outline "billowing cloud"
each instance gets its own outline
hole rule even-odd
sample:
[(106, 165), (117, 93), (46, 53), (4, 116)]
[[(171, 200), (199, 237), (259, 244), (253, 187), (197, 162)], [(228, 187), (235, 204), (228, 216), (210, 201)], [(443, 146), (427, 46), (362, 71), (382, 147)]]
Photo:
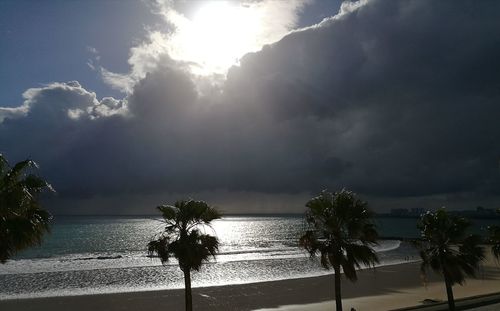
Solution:
[[(311, 145), (325, 148), (312, 151), (312, 164), (324, 163), (324, 174), (314, 173), (308, 184), (344, 184), (364, 192), (387, 195), (416, 195), (465, 191), (472, 188), (495, 191), (498, 187), (498, 158), (500, 151), (494, 142), (500, 137), (500, 130), (495, 125), (498, 112), (498, 81), (495, 76), (500, 64), (494, 59), (499, 47), (492, 40), (491, 32), (495, 32), (494, 15), (487, 15), (485, 19), (475, 19), (475, 14), (491, 8), (489, 3), (483, 7), (457, 3), (432, 3), (425, 1), (380, 2), (371, 1), (355, 10), (324, 21), (319, 26), (297, 32), (258, 53), (247, 55), (229, 74), (226, 86), (235, 99), (242, 101), (241, 94), (250, 94), (247, 105), (257, 105), (275, 114), (278, 120), (294, 124), (291, 128), (310, 135), (302, 141), (300, 132), (290, 137), (290, 144), (297, 145), (299, 150), (310, 150)], [(241, 93), (244, 88), (253, 91)]]
[(26, 115), (29, 110), (29, 106), (21, 105), (23, 106), (15, 107), (0, 107), (0, 124), (5, 119), (9, 118), (10, 119), (18, 118)]
[[(500, 113), (499, 43), (500, 23), (495, 13), (500, 5), (492, 2), (442, 1), (373, 1), (343, 4), (340, 14), (312, 27), (292, 32), (281, 39), (241, 58), (239, 65), (231, 68), (222, 84), (216, 84), (194, 75), (185, 61), (173, 59), (160, 34), (131, 51), (131, 72), (123, 77), (109, 75), (116, 85), (123, 82), (127, 96), (123, 99), (105, 98), (98, 100), (95, 93), (86, 90), (76, 82), (56, 83), (26, 91), (22, 107), (0, 110), (0, 149), (10, 157), (18, 159), (29, 155), (39, 161), (45, 174), (59, 191), (59, 199), (67, 206), (74, 202), (93, 202), (94, 207), (101, 204), (115, 212), (144, 212), (157, 200), (184, 195), (209, 194), (228, 211), (278, 211), (300, 211), (306, 194), (326, 188), (349, 187), (371, 199), (377, 207), (450, 203), (460, 205), (499, 204), (500, 182), (498, 163), (500, 154), (498, 117)], [(287, 208), (277, 204), (281, 197)]]
[[(101, 74), (104, 82), (112, 87), (129, 95), (135, 83), (144, 78), (147, 73), (151, 72), (168, 60), (178, 66), (183, 66), (196, 76), (202, 76), (201, 80), (215, 80), (219, 82), (223, 79), (229, 67), (237, 62), (246, 53), (260, 50), (264, 45), (276, 42), (296, 27), (300, 11), (312, 1), (295, 0), (286, 2), (269, 0), (261, 1), (216, 1), (200, 3), (190, 3), (158, 0), (152, 2), (153, 11), (162, 16), (165, 23), (164, 29), (157, 30), (150, 29), (146, 40), (131, 49), (128, 61), (130, 65), (130, 73), (114, 73), (101, 66)], [(186, 7), (192, 6), (197, 7), (194, 14), (186, 14)]]
[(20, 107), (12, 108), (1, 108), (5, 113), (1, 121), (8, 118), (7, 123), (18, 118), (25, 117), (36, 122), (37, 118), (49, 123), (53, 122), (64, 121), (65, 117), (76, 120), (82, 117), (95, 118), (117, 114), (126, 116), (127, 112), (126, 101), (113, 99), (115, 98), (106, 97), (99, 101), (94, 92), (89, 91), (82, 87), (78, 81), (71, 81), (64, 83), (54, 82), (41, 87), (28, 89), (23, 94), (24, 102)]

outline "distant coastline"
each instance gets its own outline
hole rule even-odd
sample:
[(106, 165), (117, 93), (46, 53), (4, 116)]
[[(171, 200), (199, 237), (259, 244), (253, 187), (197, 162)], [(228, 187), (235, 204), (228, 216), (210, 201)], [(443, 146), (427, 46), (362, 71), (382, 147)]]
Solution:
[[(420, 218), (420, 215), (395, 215), (388, 213), (381, 213), (375, 215), (375, 218), (393, 218), (412, 219), (416, 219)], [(472, 219), (500, 219), (500, 215), (494, 215), (490, 216), (482, 215), (477, 215), (471, 214), (473, 215), (458, 213), (450, 213), (460, 216), (466, 217)]]
[[(127, 217), (131, 218), (135, 217), (152, 218), (158, 218), (158, 215), (148, 214), (53, 214), (54, 217)], [(305, 213), (228, 213), (223, 215), (226, 217), (295, 217), (303, 217)], [(472, 219), (500, 219), (500, 214), (496, 213), (479, 213), (475, 210), (463, 210), (455, 211), (451, 210), (450, 213), (459, 216), (466, 217)], [(395, 218), (414, 219), (421, 218), (419, 217), (428, 210), (425, 210), (420, 213), (411, 213), (413, 212), (403, 213), (388, 212), (382, 213), (375, 213), (374, 218)]]
[[(500, 219), (500, 212), (494, 209), (486, 208), (479, 206), (475, 209), (467, 210), (450, 210), (449, 213), (453, 215), (464, 217), (472, 219)], [(422, 214), (426, 213), (428, 210), (421, 208), (413, 208), (409, 209), (403, 208), (391, 209), (390, 213), (377, 213), (374, 217), (381, 218), (420, 218)]]

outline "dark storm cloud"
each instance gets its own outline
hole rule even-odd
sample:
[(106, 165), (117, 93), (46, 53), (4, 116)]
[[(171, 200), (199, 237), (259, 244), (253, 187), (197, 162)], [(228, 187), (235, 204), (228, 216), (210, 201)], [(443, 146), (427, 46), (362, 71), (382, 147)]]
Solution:
[[(348, 185), (362, 192), (381, 195), (420, 195), (477, 190), (498, 192), (498, 167), (500, 129), (498, 125), (500, 81), (498, 75), (500, 64), (496, 59), (500, 49), (497, 3), (406, 1), (373, 1), (350, 14), (323, 22), (320, 26), (289, 35), (279, 42), (243, 59), (241, 68), (235, 68), (230, 72), (227, 84), (236, 101), (240, 89), (250, 88), (253, 102), (276, 114), (276, 120), (288, 120), (310, 135), (303, 140), (296, 136), (291, 137), (289, 143), (301, 151), (327, 145), (327, 150), (313, 149), (310, 168), (318, 170), (308, 179), (302, 179), (304, 186), (321, 184)], [(346, 163), (343, 170), (335, 172), (328, 169), (327, 158), (334, 158)], [(317, 122), (303, 123), (308, 118), (315, 118)]]
[(281, 40), (243, 58), (240, 66), (231, 69), (221, 91), (200, 95), (192, 78), (180, 65), (176, 67), (168, 57), (136, 84), (131, 94), (123, 101), (107, 98), (100, 101), (77, 83), (57, 84), (29, 91), (24, 107), (30, 111), (0, 112), (0, 118), (7, 118), (0, 125), (0, 148), (9, 158), (20, 159), (28, 155), (40, 161), (44, 174), (52, 181), (63, 199), (117, 196), (147, 196), (163, 193), (179, 193), (220, 191), (240, 194), (243, 199), (247, 193), (302, 193), (346, 186), (369, 196), (396, 201), (404, 197), (420, 198), (436, 195), (493, 197), (499, 194), (500, 116), (500, 22), (498, 15), (500, 3), (492, 1), (419, 1), (370, 1), (358, 9), (324, 21), (320, 25), (292, 33)]

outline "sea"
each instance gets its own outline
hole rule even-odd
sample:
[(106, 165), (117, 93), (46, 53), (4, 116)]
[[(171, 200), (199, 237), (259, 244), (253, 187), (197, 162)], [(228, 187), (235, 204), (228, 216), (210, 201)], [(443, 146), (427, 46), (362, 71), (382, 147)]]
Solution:
[[(9, 299), (111, 293), (182, 288), (184, 284), (182, 274), (175, 259), (163, 266), (157, 258), (148, 257), (147, 244), (164, 226), (160, 218), (123, 216), (55, 216), (51, 232), (40, 246), (26, 250), (5, 264), (0, 264), (0, 299)], [(275, 216), (228, 216), (214, 222), (212, 228), (204, 228), (205, 232), (218, 236), (220, 243), (220, 253), (192, 275), (193, 287), (215, 286), (258, 282), (325, 275), (334, 272), (322, 268), (317, 259), (311, 259), (307, 253), (298, 246), (298, 239), (306, 227), (303, 217), (295, 215), (279, 215)], [(380, 259), (379, 265), (389, 265), (418, 260), (418, 252), (407, 242), (394, 239), (381, 241), (374, 247)], [(379, 218), (375, 220), (382, 236), (417, 237), (416, 218)], [(476, 220), (473, 230), (479, 233), (498, 220)]]

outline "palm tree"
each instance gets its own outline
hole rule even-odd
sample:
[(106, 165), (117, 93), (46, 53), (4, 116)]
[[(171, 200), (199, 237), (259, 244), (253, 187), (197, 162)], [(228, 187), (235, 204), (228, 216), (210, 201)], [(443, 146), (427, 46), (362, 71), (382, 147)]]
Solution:
[(455, 284), (463, 284), (465, 280), (465, 275), (474, 276), (476, 271), (479, 267), (479, 263), (484, 259), (484, 249), (480, 245), (481, 238), (476, 235), (467, 235), (467, 230), (470, 225), (469, 221), (462, 217), (455, 216), (448, 214), (444, 208), (442, 208), (434, 212), (429, 211), (423, 215), (417, 225), (418, 228), (421, 232), (421, 239), (416, 242), (422, 259), (421, 270), (424, 275), (429, 267), (434, 271), (443, 275), (447, 293), (449, 310), (455, 310), (455, 306), (452, 287)]
[(218, 248), (219, 243), (216, 237), (201, 232), (202, 226), (210, 226), (212, 221), (221, 218), (221, 214), (214, 208), (202, 201), (195, 201), (190, 199), (175, 202), (174, 206), (163, 205), (158, 207), (162, 215), (165, 226), (164, 230), (148, 243), (148, 252), (150, 256), (154, 255), (158, 256), (163, 264), (167, 263), (171, 257), (177, 258), (180, 269), (184, 273), (185, 287), (185, 306), (187, 311), (192, 311), (191, 276), (191, 270), (199, 271), (203, 262), (207, 261), (211, 256), (215, 258)]
[(48, 232), (51, 215), (41, 207), (38, 199), (38, 195), (45, 190), (54, 190), (48, 183), (33, 172), (37, 167), (36, 163), (31, 160), (26, 160), (18, 163), (11, 167), (3, 155), (0, 154), (0, 263), (4, 263), (18, 252), (28, 247), (40, 244), (44, 234)]
[[(489, 235), (486, 241), (492, 245), (492, 249), (491, 250), (494, 257), (498, 260), (500, 260), (500, 226), (496, 225), (492, 225), (487, 227)], [(500, 209), (496, 209), (496, 213), (500, 215)]]
[(489, 235), (488, 242), (492, 244), (492, 248), (491, 250), (494, 256), (497, 260), (500, 260), (500, 226), (496, 225), (493, 225), (488, 227)]
[(342, 311), (341, 292), (341, 267), (346, 278), (353, 282), (357, 280), (356, 269), (365, 266), (372, 266), (379, 261), (371, 245), (375, 245), (378, 234), (372, 219), (373, 214), (367, 207), (367, 203), (359, 200), (353, 192), (344, 189), (333, 194), (324, 190), (319, 196), (308, 201), (306, 205), (307, 209), (305, 219), (309, 228), (300, 239), (300, 245), (308, 251), (311, 257), (315, 257), (319, 252), (321, 265), (326, 269), (333, 267), (335, 280), (335, 298), (337, 311)]

